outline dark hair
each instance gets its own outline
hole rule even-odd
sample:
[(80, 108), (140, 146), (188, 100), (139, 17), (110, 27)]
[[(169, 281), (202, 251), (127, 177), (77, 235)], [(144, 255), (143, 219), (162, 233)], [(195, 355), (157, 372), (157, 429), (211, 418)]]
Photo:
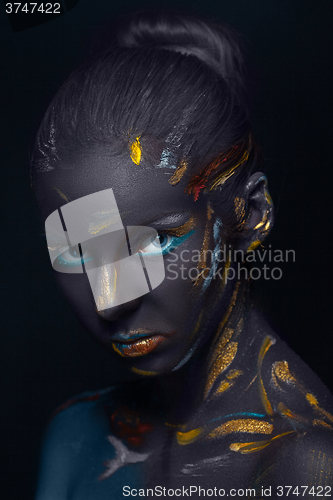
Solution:
[[(110, 144), (115, 155), (128, 151), (128, 144), (140, 137), (143, 157), (153, 162), (166, 147), (172, 158), (177, 158), (177, 167), (182, 168), (189, 180), (187, 191), (197, 198), (201, 192), (210, 192), (210, 202), (213, 208), (223, 210), (225, 228), (234, 236), (244, 221), (245, 211), (235, 212), (234, 198), (241, 198), (246, 180), (258, 163), (259, 153), (252, 137), (244, 95), (242, 57), (236, 36), (227, 28), (192, 17), (161, 13), (144, 13), (131, 18), (118, 31), (117, 40), (74, 72), (59, 90), (48, 109), (38, 132), (32, 162), (32, 175), (54, 169), (67, 151), (77, 146), (87, 148), (97, 144)], [(217, 195), (223, 185), (223, 196)]]

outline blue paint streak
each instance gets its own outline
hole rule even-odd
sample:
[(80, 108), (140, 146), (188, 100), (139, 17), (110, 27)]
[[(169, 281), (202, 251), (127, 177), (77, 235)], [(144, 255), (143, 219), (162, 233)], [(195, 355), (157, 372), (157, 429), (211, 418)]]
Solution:
[(226, 418), (235, 417), (245, 416), (262, 418), (267, 416), (264, 414), (262, 414), (250, 412), (240, 412), (238, 413), (230, 414), (219, 417), (209, 421), (209, 423), (212, 422), (221, 420)]
[(160, 168), (169, 168), (176, 169), (176, 165), (177, 161), (176, 155), (169, 149), (167, 148), (162, 151), (160, 162), (158, 166)]

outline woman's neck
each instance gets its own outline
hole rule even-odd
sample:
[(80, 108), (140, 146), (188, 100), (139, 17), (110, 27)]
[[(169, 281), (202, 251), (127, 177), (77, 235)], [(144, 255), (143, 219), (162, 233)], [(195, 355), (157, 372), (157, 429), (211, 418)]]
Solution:
[(183, 367), (176, 371), (158, 378), (158, 395), (170, 421), (177, 423), (185, 423), (189, 416), (193, 414), (207, 396), (218, 376), (229, 367), (236, 354), (239, 340), (244, 328), (245, 321), (249, 310), (248, 290), (246, 284), (239, 283), (235, 286), (227, 308), (210, 335), (208, 340)]

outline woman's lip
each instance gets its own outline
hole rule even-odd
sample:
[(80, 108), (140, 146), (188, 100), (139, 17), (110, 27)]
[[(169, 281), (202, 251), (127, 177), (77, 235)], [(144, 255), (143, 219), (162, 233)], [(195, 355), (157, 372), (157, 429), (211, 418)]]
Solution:
[(133, 330), (127, 333), (119, 333), (112, 336), (111, 340), (116, 342), (123, 343), (130, 343), (139, 339), (153, 336), (160, 335), (167, 337), (169, 337), (173, 336), (176, 332), (176, 330), (169, 332), (153, 331), (149, 330), (145, 330), (139, 329), (141, 330)]
[(119, 354), (124, 357), (136, 357), (145, 355), (151, 352), (156, 349), (159, 345), (175, 332), (167, 332), (169, 333), (161, 334), (157, 333), (148, 336), (147, 334), (136, 339), (132, 337), (131, 340), (123, 341), (113, 341), (112, 346), (115, 351)]

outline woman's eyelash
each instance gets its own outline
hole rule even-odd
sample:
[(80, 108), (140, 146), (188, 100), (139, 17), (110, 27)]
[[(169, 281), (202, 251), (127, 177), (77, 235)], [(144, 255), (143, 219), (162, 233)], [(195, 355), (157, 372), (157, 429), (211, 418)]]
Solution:
[[(186, 241), (194, 232), (194, 230), (191, 230), (190, 232), (185, 235), (181, 236), (176, 236), (168, 234), (168, 232), (161, 232), (163, 231), (158, 232), (158, 236), (160, 237), (164, 237), (169, 238), (169, 241), (165, 243), (164, 247), (163, 244), (163, 240), (159, 242), (158, 249), (155, 253), (158, 253), (161, 249), (162, 251), (162, 255), (166, 255)], [(152, 252), (147, 251), (143, 253), (147, 256), (151, 256), (155, 254)]]

